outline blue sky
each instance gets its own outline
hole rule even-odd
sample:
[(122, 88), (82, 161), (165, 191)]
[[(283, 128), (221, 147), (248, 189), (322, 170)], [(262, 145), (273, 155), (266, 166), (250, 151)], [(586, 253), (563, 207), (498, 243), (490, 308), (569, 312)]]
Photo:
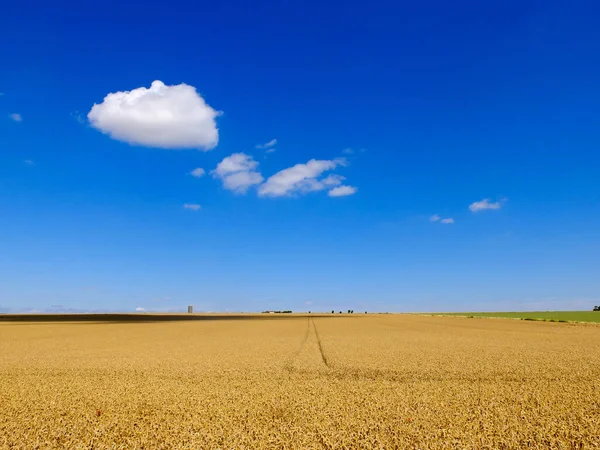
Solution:
[(183, 310), (189, 303), (204, 311), (257, 311), (267, 309), (380, 311), (586, 309), (600, 303), (600, 88), (600, 6), (594, 1), (509, 1), (495, 2), (228, 2), (160, 5), (63, 2), (51, 5), (16, 3), (6, 6), (0, 18), (0, 215), (0, 311), (53, 310)]

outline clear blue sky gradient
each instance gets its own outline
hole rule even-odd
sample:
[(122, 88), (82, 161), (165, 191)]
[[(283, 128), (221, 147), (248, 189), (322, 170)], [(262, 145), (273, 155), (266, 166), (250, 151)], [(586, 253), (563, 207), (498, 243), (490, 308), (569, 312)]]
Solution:
[[(0, 17), (0, 295), (0, 311), (53, 310), (182, 310), (189, 304), (206, 311), (258, 311), (266, 309), (379, 311), (589, 309), (600, 301), (600, 4), (596, 1), (468, 1), (376, 2), (169, 2), (154, 6), (148, 3), (14, 2), (4, 5)], [(78, 120), (109, 93), (147, 86), (154, 80), (195, 86), (211, 106), (225, 113), (218, 119), (220, 144), (210, 152), (135, 147), (112, 139)], [(331, 199), (322, 192), (296, 197), (266, 198), (231, 193), (209, 176), (198, 179), (188, 175), (196, 166), (210, 171), (226, 156), (239, 151), (254, 155), (265, 177), (300, 162), (340, 157), (345, 148), (366, 149), (348, 156), (350, 165), (340, 171), (358, 191), (355, 195)], [(472, 213), (467, 206), (481, 199), (506, 199), (501, 209)], [(277, 152), (266, 155), (254, 146), (277, 138)], [(428, 221), (432, 214), (455, 218), (452, 226)], [(201, 203), (202, 211), (183, 210), (183, 203)], [(22, 114), (22, 123), (9, 119), (12, 113)]]

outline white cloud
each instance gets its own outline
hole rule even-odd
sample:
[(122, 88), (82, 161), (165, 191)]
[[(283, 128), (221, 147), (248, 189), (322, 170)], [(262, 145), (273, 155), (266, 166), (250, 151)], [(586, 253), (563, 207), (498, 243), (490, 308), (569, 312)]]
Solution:
[(145, 312), (146, 310), (145, 308), (141, 307), (136, 307), (135, 311), (138, 312)]
[(251, 156), (243, 153), (235, 153), (223, 159), (211, 173), (214, 178), (221, 180), (225, 188), (234, 192), (243, 194), (251, 187), (255, 185), (259, 185), (264, 179), (262, 175), (257, 171), (258, 163)]
[(329, 176), (320, 180), (318, 179), (324, 172), (332, 170), (341, 165), (344, 166), (347, 164), (345, 159), (342, 158), (334, 160), (317, 160), (313, 159), (304, 164), (296, 164), (295, 166), (284, 169), (269, 177), (266, 182), (259, 187), (259, 195), (275, 197), (322, 190), (335, 185), (339, 185), (343, 178), (338, 176)]
[(32, 166), (33, 165), (35, 165), (35, 162), (34, 161), (30, 159), (27, 159), (23, 161), (24, 164)]
[(227, 189), (242, 194), (246, 192), (251, 186), (258, 185), (265, 179), (262, 176), (259, 172), (249, 171), (241, 171), (239, 172), (233, 173), (222, 178), (223, 186)]
[(469, 211), (476, 212), (484, 210), (497, 210), (501, 208), (503, 202), (491, 202), (488, 198), (482, 199), (484, 200), (474, 202), (469, 205)]
[(354, 152), (355, 151), (351, 148), (345, 148), (342, 152), (345, 154), (353, 154)]
[(196, 168), (190, 172), (191, 175), (197, 178), (201, 178), (205, 173), (205, 170), (202, 168)]
[(11, 119), (16, 122), (22, 122), (23, 120), (21, 115), (17, 113), (13, 113), (9, 115), (10, 119)]
[(358, 189), (355, 187), (347, 185), (341, 185), (343, 186), (339, 186), (332, 189), (328, 192), (328, 196), (332, 197), (336, 197), (347, 196), (352, 195), (356, 193)]
[(244, 153), (235, 153), (227, 157), (226, 157), (217, 165), (216, 169), (211, 172), (218, 176), (224, 176), (231, 173), (242, 171), (252, 171), (257, 168), (258, 164), (253, 158), (253, 157)]
[(186, 209), (194, 211), (198, 211), (201, 209), (201, 205), (199, 204), (189, 203), (185, 203), (183, 206), (184, 209)]
[(268, 149), (274, 147), (277, 143), (277, 139), (272, 139), (272, 140), (264, 144), (259, 144), (255, 146), (258, 149)]
[(452, 224), (454, 223), (454, 219), (452, 218), (442, 218), (437, 214), (433, 214), (429, 219), (430, 222), (438, 222), (444, 224)]
[(321, 180), (320, 183), (325, 187), (340, 186), (346, 178), (343, 176), (335, 174), (331, 174)]
[(142, 87), (128, 91), (109, 93), (101, 104), (94, 104), (87, 116), (91, 125), (114, 139), (136, 145), (169, 149), (178, 148), (195, 148), (207, 151), (215, 147), (218, 142), (218, 131), (215, 118), (221, 114), (208, 105), (203, 97), (199, 95), (194, 87), (184, 84), (169, 86), (160, 81), (154, 81), (150, 88)]

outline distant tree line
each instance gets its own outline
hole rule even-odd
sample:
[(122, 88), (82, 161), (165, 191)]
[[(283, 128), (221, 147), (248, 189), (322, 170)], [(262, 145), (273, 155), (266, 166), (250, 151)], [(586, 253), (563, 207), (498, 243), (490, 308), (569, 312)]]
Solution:
[(593, 311), (600, 311), (600, 306), (594, 306)]
[(268, 310), (266, 311), (261, 312), (264, 313), (278, 313), (276, 314), (285, 313), (292, 313), (292, 311), (290, 310)]

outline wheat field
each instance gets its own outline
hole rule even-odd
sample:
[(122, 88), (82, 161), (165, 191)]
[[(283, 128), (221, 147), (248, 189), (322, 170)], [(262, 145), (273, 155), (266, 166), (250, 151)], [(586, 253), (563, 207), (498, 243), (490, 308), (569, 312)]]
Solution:
[(600, 326), (590, 325), (407, 315), (293, 316), (271, 318), (253, 316), (214, 320), (151, 322), (12, 322), (0, 323), (0, 448), (23, 449), (153, 449), (158, 448), (221, 449), (255, 448), (310, 449), (439, 449), (443, 448), (494, 449), (551, 448), (564, 449), (600, 448)]

